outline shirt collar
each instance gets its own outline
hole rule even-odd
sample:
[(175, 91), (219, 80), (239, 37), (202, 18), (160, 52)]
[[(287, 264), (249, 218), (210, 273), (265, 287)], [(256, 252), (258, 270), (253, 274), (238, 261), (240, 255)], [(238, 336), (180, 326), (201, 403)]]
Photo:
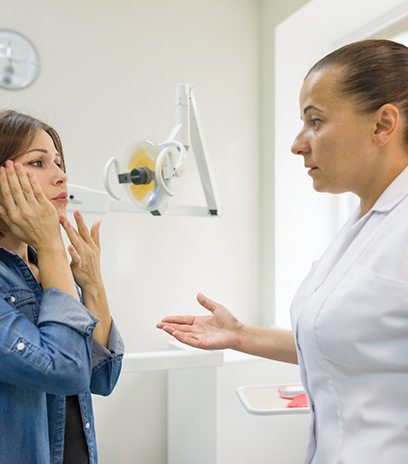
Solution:
[[(29, 261), (37, 265), (38, 261), (38, 259), (37, 254), (35, 250), (32, 246), (28, 245), (28, 257)], [(12, 251), (0, 246), (0, 255), (6, 256), (10, 256), (12, 260), (13, 259), (16, 259), (17, 256), (19, 260), (20, 258), (16, 253), (12, 252)]]
[(380, 212), (384, 213), (388, 212), (394, 208), (398, 204), (408, 195), (408, 167), (406, 167), (395, 179), (387, 188), (376, 202), (370, 211), (375, 212)]

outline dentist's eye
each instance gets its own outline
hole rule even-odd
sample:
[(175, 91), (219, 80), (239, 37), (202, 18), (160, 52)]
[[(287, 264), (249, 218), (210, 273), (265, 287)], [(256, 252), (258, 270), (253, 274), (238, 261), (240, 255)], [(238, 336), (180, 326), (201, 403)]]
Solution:
[(312, 118), (310, 121), (311, 125), (313, 129), (313, 130), (317, 130), (320, 126), (321, 122), (321, 120), (317, 118)]

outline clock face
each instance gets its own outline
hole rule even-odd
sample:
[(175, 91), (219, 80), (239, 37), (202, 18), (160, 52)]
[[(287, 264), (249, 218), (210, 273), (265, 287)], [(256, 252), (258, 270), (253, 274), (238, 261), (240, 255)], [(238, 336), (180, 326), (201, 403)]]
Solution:
[(0, 87), (7, 89), (20, 89), (26, 87), (35, 80), (39, 72), (40, 66), (40, 62), (38, 54), (32, 43), (24, 36), (14, 31), (5, 29), (0, 29)]

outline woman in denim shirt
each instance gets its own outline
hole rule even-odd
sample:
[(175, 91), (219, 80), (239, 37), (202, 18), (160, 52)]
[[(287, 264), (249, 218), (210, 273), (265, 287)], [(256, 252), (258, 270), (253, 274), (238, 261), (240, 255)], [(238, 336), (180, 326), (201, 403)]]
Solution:
[[(100, 272), (99, 222), (95, 223), (89, 232), (79, 211), (74, 214), (76, 226), (71, 225), (65, 214), (67, 202), (67, 183), (61, 142), (55, 130), (40, 121), (29, 116), (9, 110), (0, 113), (0, 464), (97, 464), (97, 456), (91, 394), (109, 395), (113, 389), (120, 373), (123, 351), (123, 343), (111, 316)], [(69, 264), (61, 234), (62, 225), (71, 243), (68, 248), (72, 260)]]

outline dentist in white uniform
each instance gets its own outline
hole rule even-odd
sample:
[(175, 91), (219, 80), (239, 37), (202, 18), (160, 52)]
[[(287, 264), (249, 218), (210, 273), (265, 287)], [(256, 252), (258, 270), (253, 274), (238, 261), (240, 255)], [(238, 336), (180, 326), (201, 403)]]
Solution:
[(311, 428), (305, 464), (408, 464), (408, 82), (408, 49), (403, 45), (381, 40), (367, 40), (348, 45), (331, 53), (314, 65), (305, 78), (300, 95), (300, 109), (303, 125), (292, 146), (292, 152), (302, 157), (316, 191), (333, 193), (352, 192), (360, 198), (360, 205), (319, 261), (315, 263), (296, 294), (291, 308), (293, 332), (272, 328), (252, 327), (241, 323), (223, 306), (200, 294), (197, 301), (211, 312), (210, 316), (169, 316), (156, 325), (181, 341), (200, 348), (215, 349), (229, 348), (280, 361), (298, 363), (311, 408)]

